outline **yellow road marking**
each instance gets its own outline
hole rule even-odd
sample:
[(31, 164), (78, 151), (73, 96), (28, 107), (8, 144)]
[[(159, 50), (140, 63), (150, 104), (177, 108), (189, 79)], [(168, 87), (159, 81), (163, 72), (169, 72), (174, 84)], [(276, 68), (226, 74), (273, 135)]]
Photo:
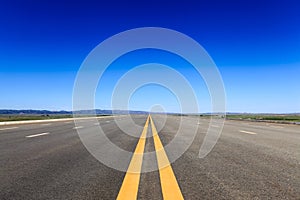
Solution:
[(140, 180), (140, 173), (142, 165), (144, 149), (145, 145), (147, 132), (149, 121), (149, 117), (148, 115), (143, 131), (139, 140), (132, 158), (127, 171), (117, 198), (119, 200), (132, 200), (137, 199), (139, 182)]
[(171, 200), (184, 199), (180, 189), (173, 171), (163, 146), (159, 137), (151, 116), (150, 117), (152, 131), (154, 142), (156, 153), (159, 170), (161, 186), (162, 190), (163, 198), (165, 200)]

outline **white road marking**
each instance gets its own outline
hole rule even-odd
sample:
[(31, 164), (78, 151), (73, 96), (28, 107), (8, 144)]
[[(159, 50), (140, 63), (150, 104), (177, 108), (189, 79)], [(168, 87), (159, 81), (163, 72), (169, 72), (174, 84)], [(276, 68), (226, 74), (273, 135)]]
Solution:
[(31, 135), (26, 136), (27, 138), (31, 138), (40, 136), (47, 135), (50, 133), (48, 132), (44, 133), (43, 133)]
[(244, 133), (245, 133), (253, 135), (257, 134), (258, 133), (248, 131), (240, 130), (238, 131)]
[(210, 125), (213, 127), (218, 127), (220, 126), (214, 125)]
[(73, 123), (69, 121), (63, 123), (67, 124), (71, 123)]
[(2, 130), (6, 130), (15, 129), (19, 127), (7, 127), (9, 128), (4, 128), (0, 129), (0, 131)]
[(94, 125), (99, 125), (99, 123), (94, 123)]
[(50, 123), (46, 124), (39, 124), (42, 126), (48, 126), (52, 124)]
[(111, 121), (106, 121), (108, 123)]
[(80, 129), (84, 127), (82, 126), (77, 126), (79, 127), (75, 127), (72, 129)]

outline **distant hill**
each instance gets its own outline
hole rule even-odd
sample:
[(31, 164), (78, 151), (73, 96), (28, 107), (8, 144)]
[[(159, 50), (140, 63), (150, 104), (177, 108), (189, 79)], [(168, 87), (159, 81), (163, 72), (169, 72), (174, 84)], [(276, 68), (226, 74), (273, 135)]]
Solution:
[[(0, 116), (1, 114), (4, 115), (71, 115), (74, 113), (71, 111), (63, 111), (65, 110), (59, 111), (39, 110), (29, 110), (31, 109), (26, 110), (22, 110), (4, 109), (0, 109)], [(95, 114), (100, 115), (110, 115), (114, 113), (117, 114), (146, 114), (149, 112), (141, 111), (135, 111), (115, 110), (105, 110), (98, 109), (94, 110), (85, 110), (75, 111), (74, 114), (83, 115)]]
[(124, 110), (105, 110), (97, 109), (95, 110), (86, 110), (74, 111), (74, 114), (94, 114), (96, 113), (98, 115), (103, 115), (120, 114), (148, 114), (148, 112), (144, 111), (136, 111), (128, 110), (130, 111)]
[(0, 114), (4, 114), (17, 115), (45, 115), (50, 114), (48, 115), (53, 114), (64, 114), (62, 115), (68, 114), (72, 114), (72, 112), (68, 111), (57, 111), (41, 110), (19, 110), (5, 109), (1, 109), (0, 112)]
[[(63, 110), (59, 111), (39, 110), (24, 109), (24, 110), (4, 109), (0, 109), (0, 115), (71, 115), (74, 113), (71, 111), (65, 111)], [(120, 114), (147, 114), (150, 112), (142, 111), (136, 111), (128, 110), (130, 111), (124, 110), (105, 110), (97, 109), (95, 110), (83, 110), (75, 111), (74, 114), (83, 115), (90, 115), (92, 114), (103, 115)], [(226, 115), (277, 115), (300, 115), (300, 113), (288, 113), (284, 114), (284, 113), (279, 114), (271, 113), (245, 113), (231, 112), (227, 112)], [(219, 113), (199, 113), (202, 115), (217, 115), (221, 113)], [(165, 113), (168, 114), (180, 114), (178, 113)], [(197, 113), (195, 113), (191, 115), (200, 115)], [(179, 115), (184, 115), (182, 114), (181, 114)]]

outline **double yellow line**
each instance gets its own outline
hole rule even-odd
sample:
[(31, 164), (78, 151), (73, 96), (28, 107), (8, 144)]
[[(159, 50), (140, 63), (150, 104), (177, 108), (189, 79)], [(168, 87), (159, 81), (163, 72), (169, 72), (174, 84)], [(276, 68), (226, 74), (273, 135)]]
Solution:
[(183, 199), (183, 197), (172, 168), (166, 153), (160, 139), (154, 124), (152, 117), (149, 115), (144, 126), (141, 136), (139, 140), (132, 158), (127, 171), (117, 198), (119, 200), (132, 200), (137, 199), (140, 176), (142, 166), (144, 150), (149, 122), (150, 121), (153, 137), (156, 154), (159, 172), (162, 192), (164, 200), (172, 200)]

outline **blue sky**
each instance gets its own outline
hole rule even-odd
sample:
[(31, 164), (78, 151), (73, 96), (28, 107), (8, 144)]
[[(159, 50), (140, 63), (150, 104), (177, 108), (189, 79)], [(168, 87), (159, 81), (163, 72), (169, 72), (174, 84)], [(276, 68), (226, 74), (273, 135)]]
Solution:
[[(271, 112), (275, 113), (300, 112), (300, 3), (295, 0), (280, 1), (276, 0), (258, 1), (231, 0), (188, 1), (45, 1), (1, 1), (0, 12), (0, 86), (1, 92), (0, 109), (35, 109), (72, 110), (72, 96), (73, 84), (78, 70), (83, 60), (94, 47), (107, 38), (122, 31), (134, 28), (152, 26), (170, 28), (181, 32), (193, 38), (203, 46), (211, 56), (218, 67), (223, 79), (227, 96), (227, 112)], [(110, 94), (115, 82), (122, 74), (135, 65), (145, 62), (160, 62), (172, 65), (184, 74), (197, 92), (200, 110), (204, 112), (209, 111), (209, 97), (201, 77), (197, 77), (187, 64), (175, 57), (162, 52), (154, 51), (141, 51), (120, 59), (110, 66), (96, 96), (96, 108), (110, 109)], [(146, 110), (153, 104), (162, 104), (169, 112), (178, 111), (175, 97), (167, 90), (154, 85), (141, 88), (133, 95), (128, 106), (133, 109)]]

